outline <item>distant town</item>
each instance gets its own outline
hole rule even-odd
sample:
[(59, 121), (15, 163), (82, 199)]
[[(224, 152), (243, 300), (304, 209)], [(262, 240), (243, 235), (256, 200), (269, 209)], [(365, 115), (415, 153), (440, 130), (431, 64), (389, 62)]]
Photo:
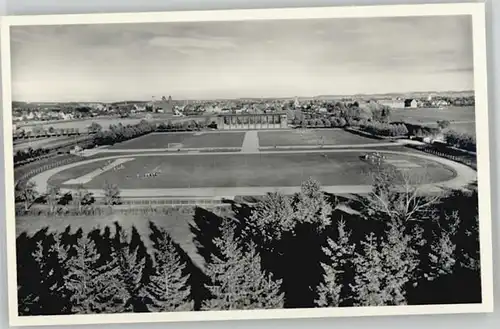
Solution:
[(439, 108), (465, 106), (475, 106), (473, 92), (449, 92), (447, 93), (416, 93), (409, 95), (370, 95), (336, 96), (299, 97), (281, 98), (252, 98), (230, 99), (200, 100), (174, 100), (171, 96), (167, 97), (153, 98), (149, 101), (125, 101), (109, 103), (99, 102), (55, 102), (51, 103), (39, 102), (13, 102), (12, 118), (16, 130), (27, 124), (33, 124), (37, 122), (78, 120), (96, 117), (111, 116), (128, 117), (151, 113), (160, 113), (173, 114), (178, 117), (185, 116), (197, 116), (207, 114), (239, 114), (250, 113), (255, 114), (299, 110), (307, 112), (327, 115), (342, 104), (348, 104), (361, 108), (372, 106), (383, 106), (393, 109)]

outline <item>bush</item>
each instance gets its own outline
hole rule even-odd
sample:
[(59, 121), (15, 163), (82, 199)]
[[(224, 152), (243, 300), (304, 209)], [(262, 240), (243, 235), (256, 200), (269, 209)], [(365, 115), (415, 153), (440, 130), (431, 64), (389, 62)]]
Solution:
[(434, 136), (440, 133), (440, 129), (438, 128), (420, 125), (416, 124), (404, 123), (408, 131), (408, 134), (414, 136), (423, 138), (426, 137)]
[(453, 131), (448, 131), (445, 135), (445, 140), (447, 144), (454, 147), (474, 152), (476, 152), (476, 141), (474, 136), (464, 133), (457, 132), (452, 130)]
[(143, 120), (135, 125), (130, 125), (124, 126), (120, 124), (116, 125), (111, 125), (109, 130), (97, 132), (95, 135), (93, 144), (96, 146), (105, 145), (110, 145), (132, 139), (150, 133), (156, 129), (156, 125)]
[(437, 124), (440, 129), (445, 129), (449, 127), (450, 126), (450, 122), (447, 120), (439, 120), (438, 119)]
[(408, 135), (408, 130), (405, 124), (391, 124), (379, 122), (365, 122), (360, 125), (361, 129), (365, 131), (374, 135), (386, 136), (391, 137), (400, 136), (404, 136)]

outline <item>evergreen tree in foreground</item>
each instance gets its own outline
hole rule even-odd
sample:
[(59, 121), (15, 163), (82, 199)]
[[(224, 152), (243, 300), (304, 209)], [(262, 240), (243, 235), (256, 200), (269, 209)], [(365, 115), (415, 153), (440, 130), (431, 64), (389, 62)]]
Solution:
[(72, 313), (83, 314), (88, 314), (108, 312), (113, 312), (117, 311), (115, 297), (116, 291), (120, 285), (116, 280), (114, 272), (109, 270), (109, 266), (98, 267), (96, 264), (100, 256), (97, 252), (95, 244), (87, 234), (83, 233), (74, 247), (75, 255), (67, 258), (66, 266), (67, 272), (64, 277), (65, 281), (65, 286), (70, 297), (71, 309)]
[(211, 285), (206, 285), (213, 297), (203, 303), (203, 309), (208, 310), (234, 310), (264, 308), (274, 308), (283, 306), (283, 295), (279, 293), (281, 281), (273, 281), (270, 275), (265, 274), (260, 267), (260, 258), (257, 253), (254, 245), (249, 245), (249, 250), (245, 252), (234, 235), (234, 227), (226, 220), (223, 224), (221, 237), (214, 239), (214, 243), (219, 250), (219, 255), (212, 255), (212, 261), (206, 265), (206, 272), (211, 280)]
[(455, 239), (460, 222), (458, 212), (453, 212), (451, 215), (445, 214), (443, 224), (440, 223), (439, 218), (435, 219), (438, 229), (431, 244), (431, 252), (429, 253), (430, 269), (430, 273), (425, 274), (428, 280), (432, 280), (440, 276), (445, 275), (452, 274), (456, 266), (458, 257), (457, 258), (456, 251), (457, 247), (453, 240)]
[(355, 272), (354, 283), (351, 288), (355, 295), (356, 302), (355, 305), (364, 306), (380, 306), (387, 305), (390, 298), (384, 289), (384, 285), (389, 274), (385, 271), (383, 264), (384, 260), (378, 248), (378, 243), (376, 240), (374, 233), (372, 233), (366, 237), (366, 241), (362, 241), (363, 249), (362, 254), (357, 254), (354, 259)]
[(405, 232), (405, 225), (399, 220), (394, 219), (390, 222), (383, 238), (377, 241), (372, 232), (362, 243), (364, 246), (363, 251), (354, 258), (355, 278), (352, 287), (358, 305), (369, 306), (396, 305), (403, 305), (407, 303), (406, 296), (408, 284), (415, 282), (417, 269), (419, 264), (418, 253), (415, 247), (415, 241), (421, 241), (421, 231), (417, 230), (413, 230), (411, 235)]
[(150, 277), (150, 281), (146, 288), (146, 294), (151, 300), (151, 304), (147, 306), (150, 311), (155, 312), (180, 311), (189, 311), (193, 310), (194, 304), (190, 296), (191, 290), (188, 283), (189, 275), (183, 275), (186, 265), (182, 263), (171, 238), (163, 228), (159, 228), (160, 236), (154, 250), (155, 271)]
[(282, 280), (274, 280), (272, 274), (264, 271), (261, 266), (261, 258), (257, 251), (255, 244), (251, 243), (250, 242), (249, 249), (245, 255), (245, 266), (246, 268), (244, 282), (247, 287), (245, 292), (248, 297), (245, 308), (252, 309), (265, 309), (284, 308), (284, 293), (281, 292), (281, 288)]
[(295, 210), (295, 217), (298, 223), (303, 223), (314, 224), (320, 231), (331, 224), (332, 206), (329, 204), (321, 190), (321, 186), (319, 182), (313, 179), (309, 179), (301, 184), (301, 191), (296, 195)]
[(138, 246), (135, 250), (130, 250), (129, 238), (127, 233), (122, 229), (117, 232), (118, 236), (118, 248), (114, 251), (112, 257), (116, 260), (111, 262), (111, 264), (105, 265), (109, 269), (108, 272), (116, 276), (111, 279), (115, 288), (115, 293), (119, 299), (125, 301), (124, 311), (135, 311), (134, 307), (135, 303), (143, 294), (143, 289), (144, 287), (142, 282), (145, 265), (145, 258), (140, 258), (138, 254), (139, 250)]
[(245, 229), (245, 233), (249, 235), (261, 244), (268, 246), (274, 242), (281, 239), (284, 232), (292, 231), (295, 225), (294, 213), (290, 198), (280, 193), (268, 193), (266, 197), (257, 204), (251, 216)]
[(54, 241), (49, 248), (45, 248), (43, 241), (38, 241), (35, 249), (32, 255), (37, 267), (38, 272), (34, 279), (38, 278), (39, 280), (36, 285), (36, 292), (32, 292), (23, 298), (23, 302), (27, 308), (26, 312), (32, 316), (31, 312), (34, 305), (43, 314), (58, 314), (66, 312), (64, 305), (66, 296), (64, 286), (64, 271), (68, 248), (63, 246), (58, 235), (54, 235)]
[(314, 302), (321, 307), (339, 307), (344, 300), (342, 296), (342, 291), (344, 287), (344, 282), (345, 278), (344, 273), (354, 254), (355, 245), (349, 243), (350, 233), (345, 230), (345, 222), (339, 220), (338, 227), (338, 236), (335, 242), (330, 238), (327, 239), (328, 246), (323, 248), (323, 251), (327, 257), (331, 260), (330, 264), (321, 263), (321, 264), (325, 272), (324, 277), (324, 282), (319, 285), (318, 290), (318, 299)]

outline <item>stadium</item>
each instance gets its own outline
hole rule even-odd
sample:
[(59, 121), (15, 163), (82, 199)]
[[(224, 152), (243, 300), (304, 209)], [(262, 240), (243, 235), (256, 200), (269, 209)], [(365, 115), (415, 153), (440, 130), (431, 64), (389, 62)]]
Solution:
[(114, 184), (119, 188), (123, 202), (130, 203), (147, 200), (151, 203), (205, 203), (240, 197), (260, 196), (273, 191), (292, 194), (299, 190), (301, 182), (309, 178), (316, 179), (323, 185), (325, 192), (339, 194), (368, 193), (373, 183), (373, 169), (376, 164), (372, 159), (372, 155), (379, 157), (383, 165), (391, 167), (406, 176), (418, 177), (418, 183), (423, 190), (430, 191), (446, 188), (460, 188), (476, 180), (476, 171), (464, 164), (410, 148), (411, 141), (386, 141), (361, 136), (342, 129), (331, 129), (301, 130), (284, 129), (280, 130), (222, 131), (152, 133), (108, 147), (87, 150), (79, 155), (79, 160), (41, 172), (31, 178), (41, 193), (50, 185), (58, 186), (62, 192), (70, 192), (82, 186), (98, 199), (104, 196), (103, 185)]

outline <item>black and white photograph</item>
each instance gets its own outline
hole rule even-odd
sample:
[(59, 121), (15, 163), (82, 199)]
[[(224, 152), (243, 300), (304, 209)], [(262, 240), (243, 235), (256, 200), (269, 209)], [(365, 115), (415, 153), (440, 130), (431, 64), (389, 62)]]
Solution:
[(488, 119), (484, 5), (464, 4), (283, 9), (4, 17), (2, 24), (3, 111), (10, 322), (16, 325), (143, 322), (485, 312), (493, 310)]

